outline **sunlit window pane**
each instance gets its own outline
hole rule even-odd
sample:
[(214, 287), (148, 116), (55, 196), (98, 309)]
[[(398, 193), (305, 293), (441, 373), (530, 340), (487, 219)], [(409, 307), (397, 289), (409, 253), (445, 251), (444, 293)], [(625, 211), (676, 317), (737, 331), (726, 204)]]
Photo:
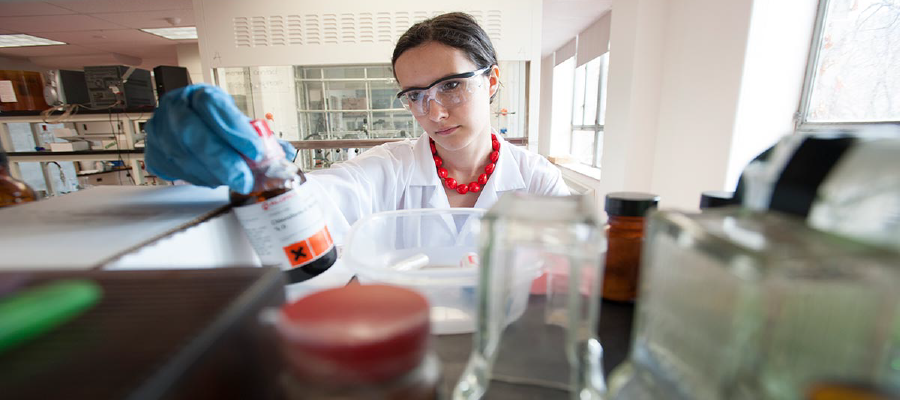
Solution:
[(595, 132), (593, 130), (589, 131), (575, 130), (572, 135), (572, 154), (578, 162), (589, 165), (593, 165)]
[(832, 0), (826, 15), (823, 35), (809, 105), (807, 122), (849, 122), (894, 121), (900, 120), (900, 42), (900, 7), (895, 0)]

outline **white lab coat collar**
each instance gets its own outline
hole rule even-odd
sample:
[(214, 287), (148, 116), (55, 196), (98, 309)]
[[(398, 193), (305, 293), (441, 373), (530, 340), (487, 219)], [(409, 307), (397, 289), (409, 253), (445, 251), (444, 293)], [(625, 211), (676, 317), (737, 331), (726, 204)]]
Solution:
[(442, 183), (436, 172), (432, 154), (429, 143), (429, 138), (427, 133), (423, 133), (417, 140), (413, 149), (415, 161), (415, 169), (411, 175), (410, 185), (417, 186), (441, 186)]
[(494, 172), (489, 179), (478, 198), (474, 207), (488, 209), (496, 203), (502, 192), (524, 189), (526, 186), (518, 162), (515, 158), (511, 149), (512, 144), (508, 143), (501, 135), (494, 133), (500, 143), (500, 156)]
[[(500, 156), (494, 172), (483, 189), (476, 202), (474, 208), (490, 208), (497, 200), (502, 192), (524, 189), (525, 183), (517, 161), (510, 147), (512, 145), (501, 136), (495, 133), (500, 143)], [(433, 157), (430, 148), (428, 134), (422, 134), (416, 142), (413, 150), (415, 159), (415, 169), (411, 175), (410, 186), (433, 186), (429, 204), (433, 207), (450, 207), (443, 190), (436, 190), (442, 187), (442, 182), (435, 172)]]

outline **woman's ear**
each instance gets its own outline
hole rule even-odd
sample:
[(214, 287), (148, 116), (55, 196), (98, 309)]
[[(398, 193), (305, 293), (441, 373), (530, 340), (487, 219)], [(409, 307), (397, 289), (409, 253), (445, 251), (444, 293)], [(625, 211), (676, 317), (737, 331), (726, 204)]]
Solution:
[(493, 65), (490, 72), (489, 79), (489, 92), (491, 99), (495, 96), (500, 86), (500, 70), (497, 65)]

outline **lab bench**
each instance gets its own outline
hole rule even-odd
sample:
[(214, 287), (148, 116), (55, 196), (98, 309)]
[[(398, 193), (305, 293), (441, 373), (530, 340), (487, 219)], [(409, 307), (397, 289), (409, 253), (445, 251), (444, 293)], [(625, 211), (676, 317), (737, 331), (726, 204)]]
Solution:
[[(227, 190), (223, 187), (215, 190), (191, 186), (137, 187), (100, 186), (66, 196), (0, 210), (0, 238), (5, 256), (0, 262), (0, 272), (14, 270), (32, 272), (48, 269), (66, 269), (70, 275), (99, 276), (114, 280), (136, 272), (157, 280), (153, 285), (165, 285), (163, 277), (173, 279), (186, 274), (196, 277), (205, 274), (210, 279), (159, 291), (180, 299), (177, 303), (163, 297), (153, 301), (150, 284), (130, 284), (136, 296), (151, 296), (138, 304), (145, 306), (167, 305), (175, 312), (184, 314), (192, 301), (204, 300), (203, 296), (191, 295), (219, 288), (218, 279), (237, 274), (230, 269), (212, 268), (227, 265), (258, 266), (259, 262), (243, 235), (232, 213), (228, 212)], [(607, 377), (613, 367), (624, 360), (628, 352), (632, 326), (633, 304), (602, 302), (598, 327), (599, 337), (604, 348), (603, 364)], [(281, 279), (279, 270), (266, 275), (267, 268), (245, 268), (257, 271), (243, 276), (267, 281), (270, 293), (254, 292), (248, 297), (233, 292), (219, 299), (221, 307), (216, 309), (224, 316), (231, 305), (257, 318), (263, 307), (272, 305), (271, 295), (290, 300), (298, 295), (296, 289), (309, 290), (309, 285), (272, 286), (271, 279)], [(432, 343), (443, 365), (442, 391), (449, 394), (464, 369), (471, 354), (473, 334), (435, 335)], [(504, 339), (516, 342), (515, 348), (530, 349), (521, 355), (521, 367), (549, 374), (564, 369), (565, 357), (533, 343), (533, 337), (523, 332)], [(489, 399), (543, 399), (568, 398), (561, 389), (539, 383), (504, 382), (499, 375), (491, 385)], [(198, 376), (190, 365), (177, 365), (170, 371), (155, 363), (160, 370), (143, 371), (162, 385), (176, 385), (173, 372), (187, 377)], [(73, 357), (83, 356), (77, 346), (49, 355), (36, 345), (18, 352), (36, 352), (43, 367)], [(130, 338), (137, 346), (151, 337), (158, 337), (169, 329), (176, 329), (163, 314), (156, 313), (153, 331), (144, 330)], [(209, 356), (233, 363), (230, 368), (216, 369), (215, 379), (230, 381), (247, 369), (247, 362), (221, 355)], [(169, 352), (218, 352), (212, 343), (198, 349), (194, 340), (171, 341)], [(337, 265), (311, 282), (331, 279), (330, 286), (345, 285), (352, 273), (341, 274)], [(82, 375), (78, 385), (87, 388), (108, 384), (107, 375), (99, 372)], [(119, 343), (122, 359), (97, 360), (98, 366), (129, 360), (128, 347)], [(204, 312), (208, 327), (225, 336), (229, 330), (213, 323), (216, 319)], [(524, 318), (541, 318), (538, 305), (528, 307)], [(7, 377), (0, 380), (0, 392), (13, 381)], [(127, 293), (110, 288), (108, 299)], [(0, 353), (0, 369), (12, 362)], [(236, 324), (236, 316), (229, 313), (224, 323)], [(26, 364), (32, 359), (21, 354), (15, 359)], [(529, 302), (542, 302), (544, 297), (532, 295)], [(236, 392), (216, 399), (230, 398), (240, 398)], [(136, 303), (126, 295), (122, 301)], [(82, 336), (91, 331), (79, 328)], [(249, 299), (258, 299), (256, 303), (245, 303)], [(33, 382), (46, 382), (46, 376)], [(192, 354), (197, 360), (203, 354)], [(254, 286), (243, 285), (245, 291)], [(198, 361), (199, 366), (212, 367)]]
[[(265, 322), (264, 314), (284, 300), (281, 272), (273, 268), (226, 268), (215, 270), (87, 271), (25, 271), (0, 273), (3, 282), (19, 284), (22, 288), (70, 278), (90, 279), (102, 290), (101, 300), (78, 317), (61, 327), (0, 353), (0, 370), (18, 372), (0, 375), (0, 391), (19, 399), (57, 398), (63, 396), (74, 399), (101, 398), (153, 399), (162, 398), (223, 399), (278, 398), (277, 381), (281, 369), (274, 332)], [(606, 375), (627, 356), (633, 306), (622, 303), (603, 303), (599, 333), (604, 349), (604, 369)], [(472, 334), (433, 336), (432, 345), (442, 362), (442, 378), (439, 390), (448, 399), (471, 354)], [(510, 348), (527, 350), (514, 355), (522, 369), (548, 377), (562, 373), (567, 369), (565, 354), (557, 354), (536, 344), (528, 332), (504, 338), (515, 343)], [(485, 398), (493, 400), (566, 400), (570, 394), (551, 384), (506, 380), (496, 373)], [(522, 318), (541, 319), (540, 308), (530, 307)], [(532, 296), (531, 302), (542, 303), (543, 296)]]

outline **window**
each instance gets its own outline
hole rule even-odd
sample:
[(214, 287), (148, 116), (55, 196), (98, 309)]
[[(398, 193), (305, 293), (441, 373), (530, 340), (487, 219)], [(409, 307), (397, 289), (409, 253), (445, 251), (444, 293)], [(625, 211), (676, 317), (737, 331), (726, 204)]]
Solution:
[(900, 121), (900, 71), (897, 67), (900, 63), (900, 5), (894, 0), (821, 0), (819, 8), (797, 123), (799, 128), (812, 128), (835, 125)]
[[(275, 129), (281, 138), (288, 140), (415, 138), (423, 132), (410, 112), (403, 108), (396, 96), (399, 89), (389, 64), (326, 66), (274, 66), (218, 68), (214, 70), (215, 82), (233, 96), (239, 109), (253, 118), (263, 118), (269, 113), (274, 114)], [(525, 61), (500, 62), (501, 74), (501, 89), (492, 105), (492, 122), (497, 130), (507, 137), (523, 137), (525, 133), (526, 81)]]
[(550, 154), (569, 154), (571, 151), (571, 137), (572, 127), (571, 123), (573, 91), (574, 86), (573, 84), (575, 64), (575, 59), (572, 57), (554, 66), (553, 71), (552, 103), (551, 114), (551, 137)]
[(573, 100), (570, 151), (571, 155), (579, 162), (594, 167), (600, 167), (600, 157), (602, 153), (603, 133), (605, 120), (608, 52), (576, 68), (574, 79), (574, 95)]
[(320, 67), (296, 67), (295, 74), (297, 86), (299, 127), (301, 140), (314, 139), (347, 139), (416, 137), (415, 131), (420, 131), (413, 117), (396, 99), (397, 87), (389, 66), (372, 66)]

